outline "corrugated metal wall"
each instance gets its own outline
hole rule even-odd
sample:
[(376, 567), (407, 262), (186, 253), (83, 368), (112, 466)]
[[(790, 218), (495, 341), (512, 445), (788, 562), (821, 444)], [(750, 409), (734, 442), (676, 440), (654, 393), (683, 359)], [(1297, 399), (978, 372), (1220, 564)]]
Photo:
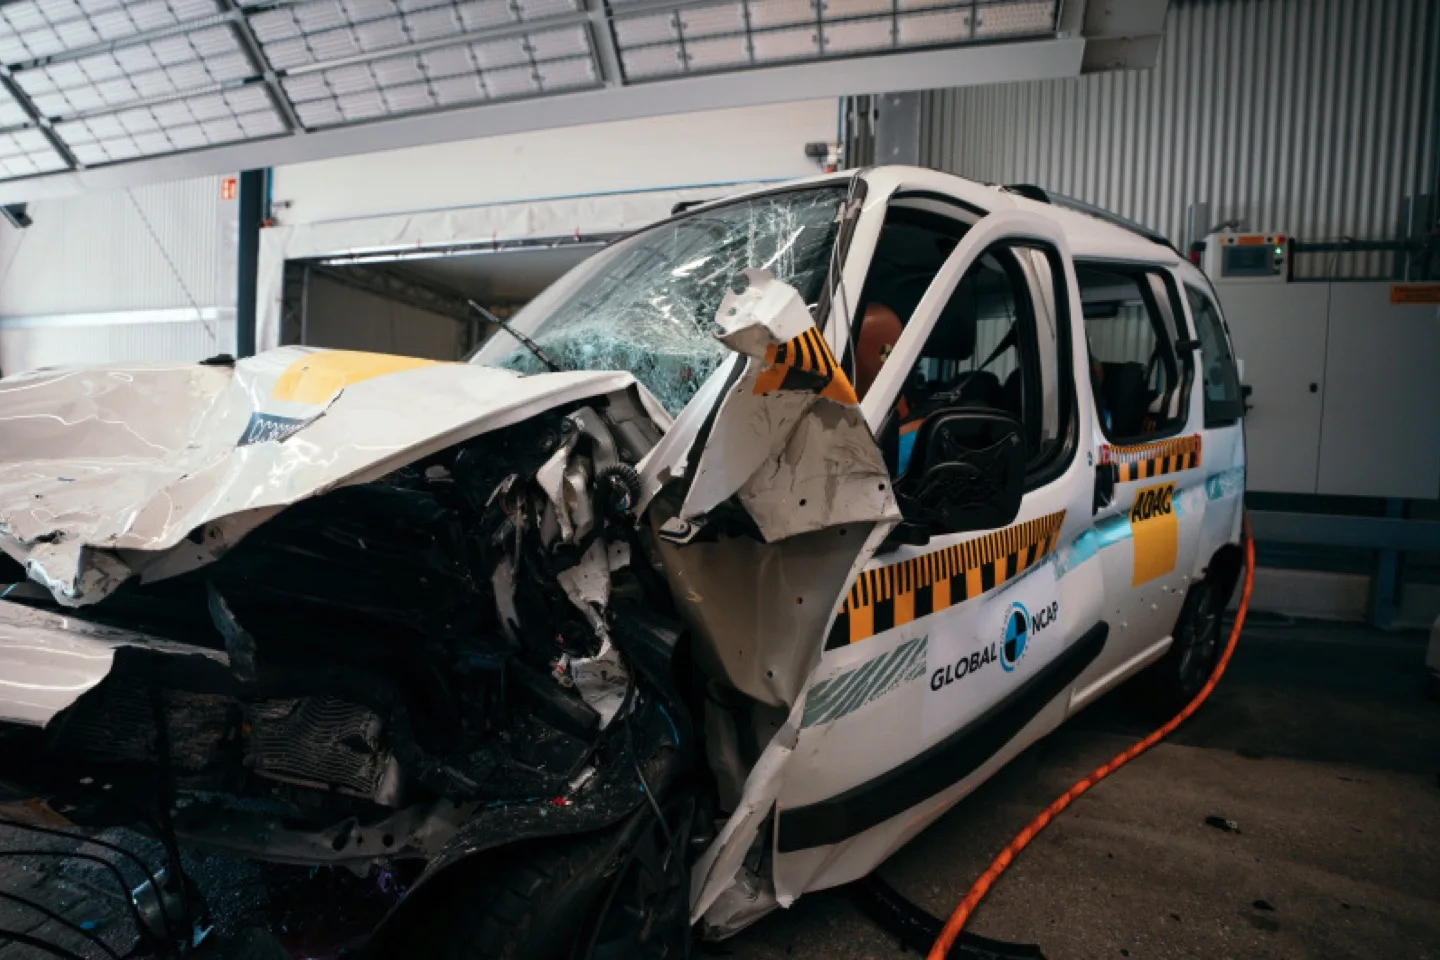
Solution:
[(0, 225), (0, 317), (60, 315), (137, 309), (234, 306), (236, 277), (234, 247), (237, 202), (221, 200), (220, 177), (211, 177), (123, 190), (87, 194), (29, 205), (33, 225), (23, 230)]
[[(141, 323), (136, 316), (110, 330), (68, 324), (62, 319), (79, 314), (104, 314), (184, 308), (195, 311), (234, 310), (236, 282), (236, 201), (222, 199), (220, 176), (30, 203), (31, 226), (22, 230), (0, 224), (0, 369), (9, 374), (43, 365), (111, 359), (194, 359), (234, 350), (233, 319), (228, 325), (197, 321)], [(117, 352), (106, 355), (99, 345), (108, 344)], [(35, 318), (62, 318), (49, 325)]]
[[(1248, 229), (1281, 231), (1309, 240), (1396, 237), (1404, 197), (1433, 190), (1440, 44), (1440, 3), (1427, 0), (1179, 0), (1171, 8), (1157, 65), (1153, 70), (1106, 73), (1071, 79), (935, 91), (925, 94), (921, 156), (931, 166), (989, 182), (1032, 183), (1114, 210), (1184, 243), (1186, 209), (1193, 202), (1209, 202), (1212, 223), (1240, 217)], [(1322, 272), (1351, 273), (1377, 264), (1335, 262), (1333, 256)]]

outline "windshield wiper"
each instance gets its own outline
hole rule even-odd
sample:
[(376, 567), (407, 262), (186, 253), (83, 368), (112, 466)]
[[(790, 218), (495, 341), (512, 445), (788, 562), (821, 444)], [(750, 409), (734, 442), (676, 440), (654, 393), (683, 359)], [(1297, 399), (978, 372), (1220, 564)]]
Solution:
[(467, 299), (467, 304), (486, 321), (501, 328), (522, 344), (538, 361), (552, 372), (562, 372), (562, 368), (551, 358), (546, 354), (540, 346), (529, 337), (513, 327), (508, 320), (502, 319), (496, 316), (472, 299)]

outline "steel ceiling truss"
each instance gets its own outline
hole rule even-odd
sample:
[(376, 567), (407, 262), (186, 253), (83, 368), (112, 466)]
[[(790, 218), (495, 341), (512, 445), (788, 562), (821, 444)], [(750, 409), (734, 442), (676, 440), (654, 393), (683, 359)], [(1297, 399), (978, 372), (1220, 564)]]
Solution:
[(283, 137), (456, 108), (637, 84), (683, 76), (1056, 34), (1059, 0), (16, 0), (0, 5), (0, 182), (244, 142)]

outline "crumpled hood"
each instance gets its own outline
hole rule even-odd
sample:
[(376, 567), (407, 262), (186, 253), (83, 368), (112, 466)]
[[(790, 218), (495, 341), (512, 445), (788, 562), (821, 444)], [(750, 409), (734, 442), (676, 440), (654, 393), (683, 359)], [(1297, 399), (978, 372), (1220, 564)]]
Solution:
[(136, 573), (151, 581), (204, 565), (285, 506), (333, 488), (374, 479), (429, 453), (573, 401), (623, 390), (636, 382), (627, 372), (573, 372), (524, 376), (494, 368), (354, 352), (287, 346), (228, 365), (123, 365), (43, 370), (0, 380), (0, 546), (67, 606), (95, 603)]

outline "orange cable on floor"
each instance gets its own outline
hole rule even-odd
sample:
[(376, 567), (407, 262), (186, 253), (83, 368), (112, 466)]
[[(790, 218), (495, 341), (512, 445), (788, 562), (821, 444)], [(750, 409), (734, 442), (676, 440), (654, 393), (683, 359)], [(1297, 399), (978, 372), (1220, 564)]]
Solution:
[(954, 910), (928, 954), (928, 960), (945, 960), (954, 942), (978, 904), (1015, 858), (1052, 820), (1094, 785), (1165, 738), (1194, 713), (1209, 696), (1223, 674), (1235, 648), (1247, 613), (1253, 583), (1254, 549), (1247, 515), (1243, 520), (1243, 536), (1245, 544), (1245, 579), (1236, 618), (1227, 644), (1208, 681), (1182, 711), (1164, 725), (1076, 783), (1024, 827), (980, 876)]

